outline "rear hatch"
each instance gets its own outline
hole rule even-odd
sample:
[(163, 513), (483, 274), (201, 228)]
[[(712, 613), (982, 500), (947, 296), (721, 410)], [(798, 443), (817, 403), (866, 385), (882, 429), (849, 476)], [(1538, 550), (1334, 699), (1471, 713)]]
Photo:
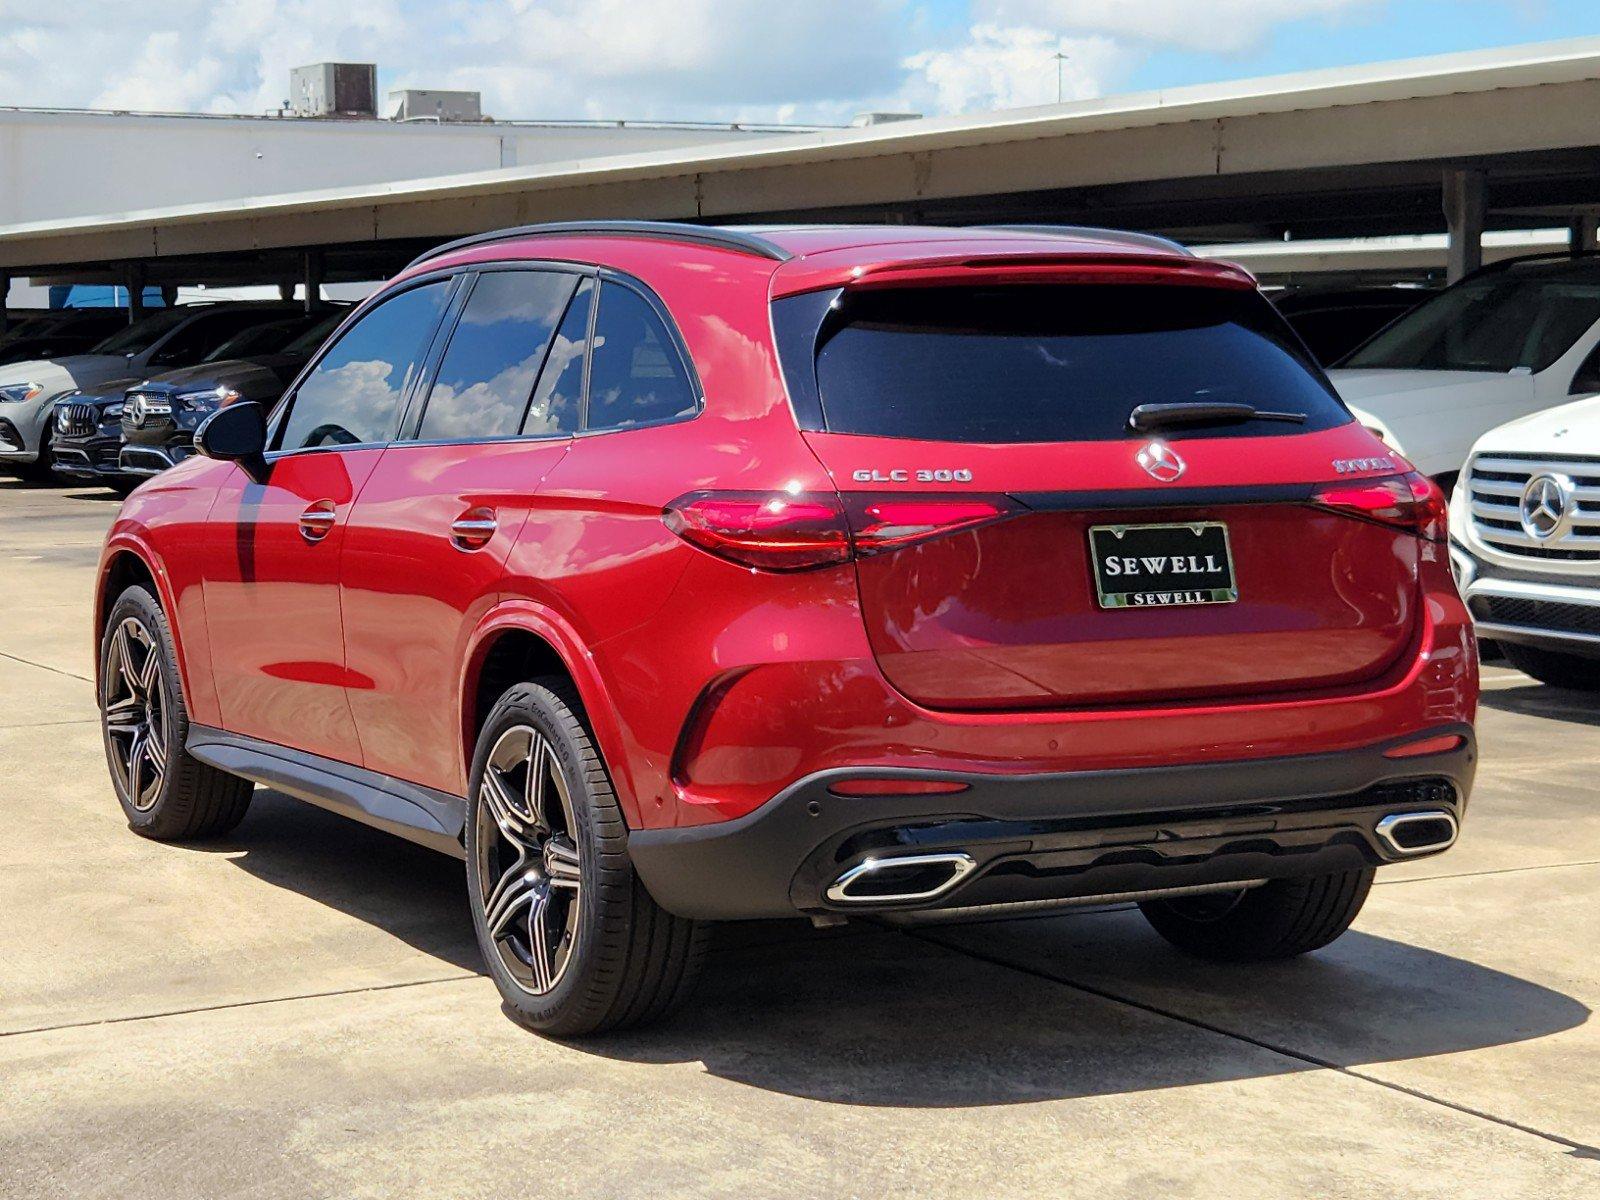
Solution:
[(894, 286), (827, 289), (775, 300), (775, 324), (789, 388), (807, 441), (834, 477), (861, 545), (856, 564), (862, 609), (880, 669), (910, 699), (938, 709), (1024, 709), (1259, 697), (1360, 684), (1390, 670), (1416, 637), (1419, 547), (1414, 510), (1427, 499), (1349, 415), (1272, 307), (1240, 276), (1158, 282), (1147, 266), (1130, 282), (1079, 273), (1057, 284), (1040, 272), (1019, 283), (961, 275)]

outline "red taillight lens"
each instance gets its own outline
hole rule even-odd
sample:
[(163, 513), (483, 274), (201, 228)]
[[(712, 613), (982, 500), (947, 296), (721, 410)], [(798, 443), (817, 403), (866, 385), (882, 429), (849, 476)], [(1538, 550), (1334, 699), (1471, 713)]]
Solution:
[(1313, 494), (1311, 503), (1349, 515), (1408, 530), (1427, 540), (1442, 542), (1447, 538), (1448, 504), (1441, 490), (1430, 480), (1419, 473), (1412, 472), (1405, 475), (1322, 487)]
[(1012, 515), (1019, 507), (1004, 497), (948, 497), (850, 496), (847, 508), (837, 495), (736, 492), (699, 492), (682, 496), (665, 507), (662, 519), (674, 533), (702, 549), (739, 564), (769, 571), (796, 571), (846, 562), (855, 556), (882, 553), (932, 538), (977, 527)]
[(968, 790), (969, 785), (965, 782), (904, 778), (878, 778), (836, 780), (828, 786), (832, 794), (843, 797), (931, 795), (955, 794)]
[(691, 493), (668, 504), (662, 517), (669, 529), (690, 543), (733, 562), (768, 571), (793, 571), (846, 562), (851, 558), (850, 533), (837, 496), (788, 495), (781, 493)]
[(848, 497), (847, 502), (857, 554), (867, 555), (896, 549), (932, 538), (984, 525), (1010, 515), (1017, 509), (1014, 503), (1004, 498), (905, 498), (891, 497)]

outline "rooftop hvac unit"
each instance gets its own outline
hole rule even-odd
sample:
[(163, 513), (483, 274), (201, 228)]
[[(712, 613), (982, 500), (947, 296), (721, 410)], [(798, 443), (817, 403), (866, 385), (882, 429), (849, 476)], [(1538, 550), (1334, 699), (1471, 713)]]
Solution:
[(294, 115), (304, 117), (341, 117), (376, 118), (376, 65), (364, 63), (319, 63), (292, 69), (291, 75), (290, 105)]
[(396, 121), (430, 120), (442, 122), (479, 122), (483, 120), (480, 92), (472, 91), (454, 91), (423, 89), (406, 89), (389, 92), (388, 97), (389, 118)]

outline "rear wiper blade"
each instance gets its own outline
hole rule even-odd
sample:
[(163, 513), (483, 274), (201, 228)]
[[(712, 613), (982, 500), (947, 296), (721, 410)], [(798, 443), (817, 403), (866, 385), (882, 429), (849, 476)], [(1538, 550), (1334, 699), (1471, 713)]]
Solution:
[(1135, 432), (1147, 432), (1161, 428), (1179, 425), (1238, 423), (1254, 420), (1277, 421), (1300, 424), (1308, 421), (1307, 413), (1260, 410), (1247, 403), (1217, 402), (1140, 403), (1129, 413), (1128, 428)]

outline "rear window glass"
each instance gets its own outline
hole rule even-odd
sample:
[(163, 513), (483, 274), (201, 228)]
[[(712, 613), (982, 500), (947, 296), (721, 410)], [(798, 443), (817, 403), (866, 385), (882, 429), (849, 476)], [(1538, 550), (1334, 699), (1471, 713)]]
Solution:
[(1139, 404), (1191, 402), (1248, 403), (1262, 410), (1304, 412), (1305, 424), (1258, 421), (1172, 428), (1162, 434), (1171, 438), (1274, 435), (1329, 428), (1352, 419), (1272, 307), (1256, 293), (1167, 286), (1056, 286), (890, 289), (843, 294), (824, 320), (815, 357), (824, 428), (835, 432), (933, 440), (999, 443), (1098, 440), (1128, 438), (1128, 414)]

